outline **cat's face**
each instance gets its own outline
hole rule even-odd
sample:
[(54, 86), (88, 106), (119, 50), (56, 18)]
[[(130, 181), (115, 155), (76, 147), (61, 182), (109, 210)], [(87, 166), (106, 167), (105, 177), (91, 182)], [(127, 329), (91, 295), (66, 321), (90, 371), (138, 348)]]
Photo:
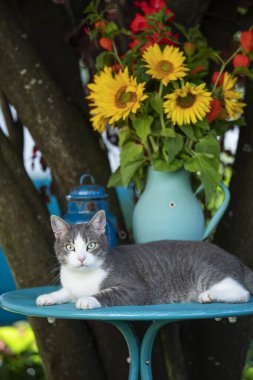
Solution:
[(86, 271), (100, 267), (101, 267), (105, 259), (106, 254), (108, 250), (108, 245), (105, 233), (106, 218), (104, 211), (98, 211), (88, 224), (82, 224), (70, 225), (57, 216), (51, 216), (51, 224), (56, 238), (55, 247), (55, 251), (60, 264), (79, 271)]

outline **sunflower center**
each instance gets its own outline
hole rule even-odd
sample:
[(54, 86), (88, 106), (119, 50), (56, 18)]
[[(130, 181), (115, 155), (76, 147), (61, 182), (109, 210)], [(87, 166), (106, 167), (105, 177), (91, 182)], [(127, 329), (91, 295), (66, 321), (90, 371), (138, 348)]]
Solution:
[(189, 93), (185, 96), (178, 96), (177, 99), (177, 104), (182, 108), (188, 108), (192, 106), (195, 103), (196, 95), (194, 95), (190, 93)]
[(125, 108), (128, 102), (134, 102), (137, 98), (136, 94), (132, 92), (128, 92), (124, 90), (126, 90), (126, 86), (120, 88), (117, 93), (115, 99), (116, 106), (119, 108)]
[(156, 69), (161, 72), (165, 74), (167, 74), (171, 72), (172, 70), (173, 72), (173, 66), (171, 62), (170, 64), (170, 62), (166, 60), (161, 60), (163, 61), (160, 61), (157, 65)]

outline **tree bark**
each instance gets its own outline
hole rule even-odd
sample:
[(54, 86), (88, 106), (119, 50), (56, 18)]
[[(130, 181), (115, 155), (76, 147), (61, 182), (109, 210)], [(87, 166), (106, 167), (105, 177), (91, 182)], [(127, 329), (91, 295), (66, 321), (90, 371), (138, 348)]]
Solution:
[[(7, 1), (3, 0), (0, 4), (0, 86), (16, 109), (21, 120), (27, 126), (53, 173), (56, 181), (60, 186), (62, 199), (74, 185), (78, 184), (80, 175), (87, 172), (93, 174), (95, 178), (99, 180), (102, 185), (106, 184), (110, 176), (110, 172), (106, 154), (101, 150), (94, 132), (89, 127), (84, 125), (84, 117), (76, 107), (68, 102), (53, 79), (48, 73), (40, 58), (31, 45), (28, 37), (24, 32)], [(111, 190), (111, 208), (120, 219), (121, 215), (116, 195)]]
[(6, 126), (8, 131), (9, 137), (22, 162), (23, 162), (24, 137), (23, 125), (22, 124), (19, 120), (15, 121), (13, 119), (10, 107), (8, 100), (5, 95), (0, 88), (0, 105)]
[[(231, 325), (226, 321), (219, 323), (212, 321), (207, 321), (190, 323), (183, 328), (184, 334), (184, 345), (187, 352), (189, 379), (222, 380), (226, 378), (232, 380), (240, 380), (245, 361), (246, 353), (251, 335), (252, 329), (252, 318), (245, 317), (240, 319), (235, 325)], [(215, 242), (224, 249), (239, 257), (244, 263), (253, 269), (253, 259), (252, 255), (253, 239), (252, 231), (253, 227), (252, 211), (253, 209), (253, 173), (252, 169), (253, 165), (253, 131), (252, 127), (253, 115), (252, 107), (248, 106), (245, 112), (247, 126), (241, 128), (239, 143), (234, 168), (230, 189), (231, 193), (231, 201), (228, 209), (215, 235)], [(253, 85), (251, 81), (247, 85), (247, 92), (246, 102), (250, 105), (253, 101)], [(197, 343), (193, 350), (192, 343), (194, 339)]]
[[(28, 127), (51, 169), (61, 190), (60, 201), (71, 188), (77, 184), (81, 173), (91, 172), (101, 184), (105, 184), (109, 177), (109, 169), (105, 153), (100, 149), (94, 134), (90, 129), (84, 126), (84, 119), (78, 108), (68, 102), (50, 75), (32, 46), (8, 3), (3, 1), (0, 5), (0, 85), (17, 111), (24, 124)], [(0, 237), (7, 259), (10, 264), (18, 287), (28, 287), (46, 284), (51, 280), (47, 275), (54, 260), (52, 234), (49, 223), (49, 215), (40, 203), (38, 196), (22, 165), (9, 141), (4, 135), (0, 134), (0, 143), (1, 153), (0, 158), (2, 190), (4, 195), (1, 199)], [(48, 379), (66, 379), (70, 377), (76, 379), (104, 379), (103, 363), (98, 357), (92, 336), (83, 322), (57, 321), (56, 328), (48, 325), (46, 321), (33, 318), (31, 322), (34, 329)], [(116, 196), (111, 199), (111, 208), (120, 220), (120, 213)], [(120, 354), (123, 344), (117, 348)], [(24, 254), (20, 255), (20, 246)], [(77, 354), (73, 356), (73, 347)], [(19, 224), (23, 228), (16, 228)], [(64, 347), (63, 342), (69, 347)], [(34, 251), (36, 246), (36, 256)]]

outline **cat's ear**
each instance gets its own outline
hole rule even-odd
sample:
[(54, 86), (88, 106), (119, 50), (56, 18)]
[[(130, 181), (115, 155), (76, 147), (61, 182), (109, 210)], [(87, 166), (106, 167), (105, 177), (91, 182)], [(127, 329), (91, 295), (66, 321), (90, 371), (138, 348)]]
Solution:
[(88, 226), (93, 228), (96, 232), (100, 234), (104, 234), (105, 232), (106, 220), (106, 216), (104, 210), (99, 210), (88, 223)]
[(69, 229), (69, 226), (64, 220), (57, 216), (53, 215), (52, 215), (50, 219), (51, 221), (51, 226), (54, 233), (56, 239), (61, 239), (63, 235), (67, 233)]

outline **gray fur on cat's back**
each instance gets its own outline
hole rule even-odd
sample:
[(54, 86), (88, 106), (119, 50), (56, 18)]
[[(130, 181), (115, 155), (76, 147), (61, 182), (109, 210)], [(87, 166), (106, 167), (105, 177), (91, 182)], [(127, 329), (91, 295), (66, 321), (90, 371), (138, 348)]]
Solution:
[(121, 246), (114, 248), (107, 254), (103, 266), (109, 273), (102, 285), (100, 291), (102, 296), (96, 295), (96, 297), (102, 304), (107, 305), (107, 296), (103, 289), (111, 289), (114, 291), (108, 293), (108, 300), (111, 305), (115, 305), (134, 304), (132, 305), (196, 301), (199, 294), (227, 277), (232, 278), (243, 285), (245, 284), (245, 277), (248, 270), (236, 257), (230, 254), (213, 244), (199, 241), (161, 241), (152, 243)]

